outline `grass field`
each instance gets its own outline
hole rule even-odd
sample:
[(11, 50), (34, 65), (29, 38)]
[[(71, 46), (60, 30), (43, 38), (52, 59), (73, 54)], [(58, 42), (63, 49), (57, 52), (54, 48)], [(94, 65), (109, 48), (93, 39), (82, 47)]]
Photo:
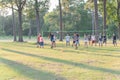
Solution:
[(75, 48), (69, 47), (65, 47), (64, 42), (60, 42), (58, 43), (56, 48), (52, 49), (50, 47), (48, 42), (44, 49), (40, 48), (36, 48), (36, 47), (35, 43), (26, 43), (6, 42), (0, 42), (0, 80), (120, 80), (120, 45), (117, 47), (113, 47), (113, 45), (112, 44), (102, 47), (95, 46), (86, 48), (84, 46), (80, 46), (78, 50), (73, 49)]

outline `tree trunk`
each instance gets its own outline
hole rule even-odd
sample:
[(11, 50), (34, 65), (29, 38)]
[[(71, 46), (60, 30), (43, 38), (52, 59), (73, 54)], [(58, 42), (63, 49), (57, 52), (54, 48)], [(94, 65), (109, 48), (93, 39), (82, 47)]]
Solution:
[(120, 41), (120, 23), (119, 21), (118, 28), (118, 37)]
[(23, 38), (22, 29), (22, 10), (20, 9), (18, 9), (18, 16), (19, 22), (18, 29), (18, 33), (19, 39), (18, 40), (19, 42), (23, 42)]
[(117, 4), (118, 4), (117, 8), (117, 12), (118, 24), (118, 29), (119, 27), (118, 33), (119, 41), (120, 39), (120, 1), (118, 0), (117, 0)]
[(93, 10), (91, 15), (92, 17), (92, 34), (95, 34), (95, 14)]
[(106, 8), (106, 0), (103, 0), (104, 5), (103, 3), (104, 7), (104, 13), (103, 26), (103, 34), (106, 34), (106, 13), (107, 15)]
[(31, 39), (32, 29), (31, 31), (32, 24), (32, 20), (30, 20), (30, 24), (28, 36), (29, 36), (29, 39)]
[(13, 6), (12, 4), (12, 16), (13, 22), (12, 20), (13, 27), (13, 31), (14, 41), (17, 41), (16, 34), (16, 29), (15, 22), (15, 18)]
[(37, 29), (37, 34), (41, 33), (40, 32), (41, 27), (40, 26), (40, 20), (39, 9), (38, 4), (38, 0), (35, 0), (35, 7), (36, 13), (36, 17)]
[(95, 12), (95, 32), (97, 42), (98, 40), (99, 31), (97, 30), (99, 30), (98, 25), (98, 9), (97, 0), (94, 0), (94, 4)]
[(63, 37), (62, 26), (62, 13), (61, 4), (61, 0), (59, 0), (59, 5), (60, 17), (60, 41), (63, 41)]

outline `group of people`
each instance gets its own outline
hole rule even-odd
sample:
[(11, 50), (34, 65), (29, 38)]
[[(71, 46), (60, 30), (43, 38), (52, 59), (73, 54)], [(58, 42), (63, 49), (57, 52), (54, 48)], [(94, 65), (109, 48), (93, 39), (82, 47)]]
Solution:
[[(44, 48), (44, 40), (41, 34), (39, 33), (37, 37), (37, 47)], [(48, 36), (51, 42), (51, 48), (56, 47), (56, 41), (55, 43), (56, 39), (56, 38), (54, 34), (50, 33), (49, 36)]]
[[(79, 45), (80, 45), (79, 39), (80, 40), (79, 34), (74, 34), (72, 38), (73, 40), (72, 48), (74, 45), (77, 50), (78, 46)], [(65, 36), (66, 42), (66, 46), (70, 46), (70, 40), (71, 38), (68, 33), (66, 37)]]
[[(107, 42), (107, 38), (106, 35), (102, 35), (101, 32), (98, 36), (92, 35), (90, 35), (84, 34), (84, 46), (87, 47), (89, 46), (87, 45), (91, 45), (91, 46), (95, 45), (96, 46), (98, 42), (99, 46), (103, 46), (104, 43), (106, 46)], [(80, 37), (78, 33), (74, 33), (76, 34), (73, 34), (72, 38), (68, 33), (65, 37), (66, 42), (66, 46), (70, 46), (71, 38), (73, 40), (72, 45), (73, 48), (74, 46), (76, 50), (78, 47), (79, 45), (80, 47)], [(56, 47), (56, 36), (52, 33), (50, 33), (49, 36), (49, 38), (51, 42), (51, 48)], [(38, 34), (37, 39), (37, 43), (38, 43), (37, 47), (44, 48), (44, 41), (42, 36), (40, 35), (42, 34)], [(113, 45), (116, 46), (117, 46), (117, 37), (114, 33), (112, 38), (113, 40)]]
[[(98, 40), (99, 46), (103, 46), (104, 43), (106, 46), (107, 42), (107, 38), (106, 35), (102, 35), (101, 32), (98, 37)], [(114, 33), (112, 37), (113, 45), (116, 46), (117, 46), (117, 37)], [(97, 39), (95, 39), (95, 43), (97, 43)]]
[(42, 35), (39, 33), (37, 37), (37, 47), (44, 48), (44, 41)]
[[(107, 36), (103, 34), (102, 36), (101, 32), (98, 36), (94, 35), (95, 34), (91, 35), (84, 34), (84, 46), (87, 47), (89, 46), (87, 45), (91, 45), (91, 46), (95, 45), (96, 46), (98, 42), (99, 46), (103, 46), (105, 44), (106, 46), (107, 42)], [(80, 38), (79, 34), (77, 34), (75, 33), (72, 38), (73, 40), (72, 47), (74, 45), (77, 50), (78, 46), (79, 44), (80, 46), (80, 40), (79, 42)], [(71, 38), (68, 33), (66, 37), (65, 36), (66, 40), (66, 46), (70, 45), (70, 40)], [(113, 40), (113, 45), (116, 46), (117, 46), (117, 37), (114, 33), (112, 38)]]

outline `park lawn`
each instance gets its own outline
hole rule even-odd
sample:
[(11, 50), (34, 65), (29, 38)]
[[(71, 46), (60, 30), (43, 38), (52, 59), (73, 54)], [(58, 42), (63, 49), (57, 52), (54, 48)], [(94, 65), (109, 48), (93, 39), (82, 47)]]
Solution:
[(45, 48), (36, 48), (36, 47), (35, 43), (31, 42), (32, 43), (26, 43), (8, 42), (0, 42), (0, 80), (120, 80), (120, 45), (117, 47), (113, 47), (112, 43), (108, 45), (103, 47), (96, 46), (85, 48), (83, 45), (83, 44), (76, 50), (72, 47), (65, 47), (65, 43), (63, 42), (59, 42), (57, 43), (57, 47), (53, 49), (50, 48), (49, 44), (48, 42), (45, 46)]

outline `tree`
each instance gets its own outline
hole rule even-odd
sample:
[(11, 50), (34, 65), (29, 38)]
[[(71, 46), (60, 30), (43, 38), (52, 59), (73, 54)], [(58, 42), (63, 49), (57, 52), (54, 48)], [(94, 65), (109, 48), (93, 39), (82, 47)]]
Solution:
[(17, 37), (15, 36), (17, 36), (16, 31), (15, 18), (14, 10), (13, 3), (14, 2), (11, 2), (12, 8), (12, 18), (13, 30), (14, 41), (17, 41)]
[(12, 19), (13, 31), (14, 41), (17, 41), (16, 34), (16, 30), (15, 19), (14, 10), (16, 10), (14, 7), (14, 1), (12, 0), (2, 0), (0, 1), (3, 7), (4, 6), (6, 8), (8, 8), (12, 10)]
[(62, 9), (61, 4), (61, 0), (59, 0), (59, 5), (60, 17), (60, 41), (63, 41), (63, 36), (62, 27), (63, 29), (62, 20)]
[(33, 22), (35, 22), (35, 15), (34, 8), (35, 10), (34, 5), (34, 1), (32, 0), (30, 0), (26, 2), (26, 7), (24, 8), (26, 8), (24, 12), (26, 17), (26, 21), (30, 24), (28, 25), (29, 27), (28, 28), (29, 30), (28, 35), (30, 40), (31, 38), (33, 25)]
[[(48, 8), (49, 0), (44, 0), (43, 1), (42, 0), (40, 1), (40, 0), (35, 0), (36, 22), (37, 22), (37, 34), (40, 33), (41, 29), (42, 29), (41, 21), (40, 20), (42, 19), (42, 16), (41, 17), (42, 13), (45, 13)], [(40, 12), (40, 11), (42, 11)], [(41, 14), (40, 14), (41, 13)], [(41, 18), (41, 19), (40, 18)]]
[(37, 28), (37, 34), (41, 33), (40, 32), (41, 27), (40, 24), (40, 17), (39, 12), (39, 8), (38, 4), (39, 6), (38, 1), (39, 0), (35, 0), (35, 6), (36, 16)]
[(67, 13), (69, 12), (69, 8), (70, 2), (69, 0), (63, 0), (61, 4), (63, 8), (62, 13), (63, 11), (63, 16), (62, 14), (63, 18), (63, 30), (65, 30), (66, 25), (67, 27), (66, 23), (67, 17)]
[(19, 39), (18, 40), (19, 42), (23, 42), (23, 35), (22, 22), (22, 13), (24, 6), (26, 2), (26, 0), (15, 0), (15, 3), (17, 7), (18, 15), (18, 22), (19, 20), (18, 29), (18, 33)]
[(94, 4), (95, 12), (95, 34), (97, 38), (98, 41), (98, 36), (99, 34), (98, 29), (99, 31), (98, 24), (98, 7), (97, 0), (94, 0)]
[[(62, 9), (62, 15), (63, 25), (65, 25), (65, 26), (64, 30), (69, 32), (66, 33), (71, 33), (70, 34), (70, 35), (74, 34), (68, 31), (70, 31), (75, 32), (80, 32), (80, 33), (80, 35), (82, 35), (85, 33), (82, 33), (80, 31), (83, 31), (88, 33), (87, 31), (91, 30), (92, 27), (91, 24), (92, 26), (91, 21), (91, 14), (87, 12), (89, 11), (85, 10), (84, 5), (85, 7), (85, 3), (81, 0), (73, 1), (75, 0), (68, 0), (70, 1), (65, 1), (63, 2), (62, 0), (62, 6), (63, 4)], [(60, 30), (59, 24), (60, 20), (58, 17), (59, 13), (59, 7), (57, 7), (57, 8), (53, 10), (53, 11), (46, 14), (44, 18), (45, 18), (45, 22), (47, 29), (47, 30), (52, 31), (56, 31)], [(64, 32), (65, 35), (66, 32), (65, 32)], [(64, 13), (65, 11), (65, 15)], [(80, 1), (82, 2), (79, 2)], [(62, 29), (63, 31), (63, 28)], [(63, 36), (64, 38), (64, 35)]]
[(106, 0), (103, 0), (103, 5), (104, 13), (103, 26), (103, 33), (106, 34), (106, 16), (107, 12), (106, 7)]
[(119, 31), (118, 29), (119, 35), (119, 40), (120, 38), (120, 0), (117, 0), (117, 15), (118, 27)]

